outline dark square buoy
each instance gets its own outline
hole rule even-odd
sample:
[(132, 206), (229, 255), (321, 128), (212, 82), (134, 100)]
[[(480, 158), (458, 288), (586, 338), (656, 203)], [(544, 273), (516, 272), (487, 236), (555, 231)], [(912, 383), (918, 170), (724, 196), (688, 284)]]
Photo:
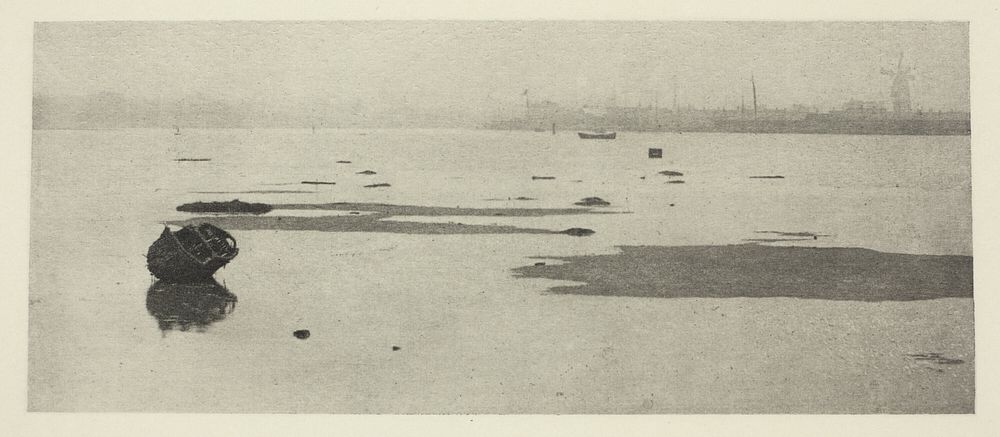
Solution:
[(648, 157), (651, 158), (662, 158), (662, 149), (660, 148), (649, 148), (648, 151)]

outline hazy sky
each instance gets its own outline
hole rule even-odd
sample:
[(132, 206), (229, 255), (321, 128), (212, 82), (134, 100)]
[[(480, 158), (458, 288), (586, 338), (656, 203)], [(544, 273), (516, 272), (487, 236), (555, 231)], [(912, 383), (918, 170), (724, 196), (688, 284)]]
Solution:
[(916, 67), (912, 84), (915, 108), (969, 110), (968, 26), (964, 23), (672, 22), (381, 22), (76, 22), (35, 24), (35, 92), (53, 95), (116, 92), (131, 96), (174, 99), (197, 95), (283, 106), (305, 98), (328, 99), (342, 103), (361, 102), (374, 108), (403, 104), (420, 107), (443, 107), (483, 112), (523, 104), (522, 90), (529, 89), (532, 99), (546, 98), (567, 103), (602, 103), (615, 95), (619, 104), (652, 103), (658, 98), (661, 106), (672, 106), (675, 83), (680, 105), (717, 107), (738, 105), (741, 95), (750, 96), (749, 78), (755, 76), (761, 105), (815, 104), (823, 108), (838, 107), (848, 99), (888, 100), (891, 77), (879, 71), (894, 68), (901, 52), (905, 53), (904, 63)]

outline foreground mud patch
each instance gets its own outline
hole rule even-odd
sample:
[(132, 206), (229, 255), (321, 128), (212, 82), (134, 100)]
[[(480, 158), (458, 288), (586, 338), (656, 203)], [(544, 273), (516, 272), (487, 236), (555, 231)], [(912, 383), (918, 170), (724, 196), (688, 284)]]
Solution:
[[(446, 223), (399, 221), (390, 220), (395, 216), (424, 216), (428, 217), (461, 216), (534, 217), (560, 215), (606, 214), (615, 212), (597, 212), (587, 208), (544, 209), (540, 208), (470, 208), (418, 206), (364, 203), (331, 203), (327, 204), (289, 204), (275, 205), (272, 214), (255, 216), (226, 215), (197, 217), (186, 220), (167, 222), (179, 226), (191, 224), (210, 223), (227, 230), (276, 230), (342, 232), (372, 232), (414, 234), (561, 234), (573, 236), (587, 236), (593, 234), (593, 230), (578, 227), (562, 230), (539, 229), (502, 225), (481, 225), (450, 222)], [(280, 210), (345, 211), (350, 213), (365, 212), (366, 215), (301, 217), (280, 215)]]
[(791, 297), (815, 299), (871, 301), (905, 301), (944, 298), (971, 298), (973, 294), (973, 257), (895, 254), (856, 248), (777, 247), (751, 244), (725, 246), (686, 246), (682, 247), (624, 246), (618, 254), (554, 258), (564, 263), (521, 267), (514, 270), (519, 277), (552, 279), (579, 282), (584, 285), (553, 287), (549, 292), (561, 294), (679, 298), (686, 297)]

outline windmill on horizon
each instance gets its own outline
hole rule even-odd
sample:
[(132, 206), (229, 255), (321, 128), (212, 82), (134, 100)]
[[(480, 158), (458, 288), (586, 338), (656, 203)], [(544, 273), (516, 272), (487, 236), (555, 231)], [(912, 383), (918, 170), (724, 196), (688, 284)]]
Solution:
[(903, 67), (903, 54), (901, 51), (896, 70), (881, 69), (881, 74), (893, 75), (893, 80), (890, 95), (894, 112), (902, 114), (912, 112), (910, 83), (915, 77), (911, 74), (914, 68), (909, 66)]

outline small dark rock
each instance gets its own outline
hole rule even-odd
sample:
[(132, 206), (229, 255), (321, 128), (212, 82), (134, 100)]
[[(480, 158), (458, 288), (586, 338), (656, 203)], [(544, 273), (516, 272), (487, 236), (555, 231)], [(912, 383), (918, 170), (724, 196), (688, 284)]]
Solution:
[(310, 331), (308, 330), (297, 330), (293, 332), (294, 336), (299, 339), (306, 339), (310, 337)]
[(397, 351), (401, 350), (401, 347), (397, 346), (392, 346), (392, 351)]
[(352, 215), (360, 215), (360, 212), (358, 211), (350, 211), (349, 214)]
[(536, 266), (544, 266), (547, 264), (544, 262), (537, 262), (533, 265)]
[(351, 162), (352, 161), (343, 160), (339, 160), (335, 162), (339, 164), (350, 164)]
[(591, 235), (595, 233), (593, 230), (584, 228), (571, 228), (560, 232), (560, 233), (572, 236), (587, 236)]
[(751, 176), (748, 178), (755, 179), (784, 179), (784, 176), (778, 175), (766, 175), (764, 176)]
[(589, 197), (582, 199), (578, 202), (574, 203), (574, 205), (583, 206), (609, 206), (610, 203), (598, 197)]
[(515, 200), (523, 201), (536, 200), (536, 199), (530, 197), (518, 196), (520, 197), (516, 197)]
[(674, 203), (670, 203), (669, 206), (672, 207), (676, 205)]
[(387, 183), (377, 183), (375, 184), (366, 185), (363, 187), (368, 188), (373, 188), (386, 187), (390, 187), (391, 185)]
[(670, 184), (681, 184), (686, 183), (682, 180), (671, 180), (666, 183)]
[(667, 170), (666, 170), (659, 172), (659, 174), (672, 177), (675, 176), (683, 176), (684, 174), (680, 172)]
[(377, 174), (376, 172), (369, 170), (365, 170), (363, 171), (357, 172), (357, 174), (364, 175), (373, 175)]
[(556, 177), (550, 176), (532, 176), (532, 180), (554, 180), (555, 178)]

